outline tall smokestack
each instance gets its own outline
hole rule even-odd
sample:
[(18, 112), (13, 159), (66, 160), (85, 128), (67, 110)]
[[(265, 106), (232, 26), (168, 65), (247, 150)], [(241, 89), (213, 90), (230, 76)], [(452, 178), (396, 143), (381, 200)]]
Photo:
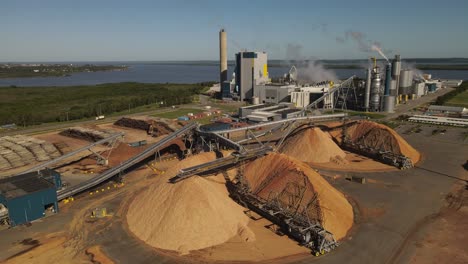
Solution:
[(371, 68), (367, 69), (365, 92), (364, 103), (364, 107), (367, 112), (369, 109), (370, 94), (371, 84)]
[(220, 56), (220, 86), (222, 86), (223, 82), (227, 81), (228, 74), (227, 69), (227, 34), (223, 28), (219, 33)]
[(386, 67), (385, 86), (384, 95), (390, 95), (391, 85), (392, 76), (391, 75), (391, 65), (389, 62)]

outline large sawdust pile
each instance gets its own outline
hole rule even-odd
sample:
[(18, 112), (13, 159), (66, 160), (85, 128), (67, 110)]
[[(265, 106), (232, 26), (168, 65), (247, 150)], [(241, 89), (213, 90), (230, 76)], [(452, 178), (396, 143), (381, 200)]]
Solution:
[(320, 128), (314, 127), (316, 128), (309, 128), (301, 130), (285, 141), (281, 150), (281, 152), (305, 162), (322, 163), (326, 163), (333, 159), (343, 159), (347, 156), (344, 151), (340, 149), (332, 139), (330, 135), (324, 132)]
[(133, 200), (127, 214), (127, 220), (129, 228), (135, 235), (153, 247), (187, 253), (192, 250), (197, 250), (224, 243), (238, 234), (244, 241), (251, 241), (256, 238), (247, 226), (249, 219), (244, 213), (243, 208), (229, 198), (227, 190), (224, 184), (209, 178), (193, 177), (174, 184), (168, 183), (168, 178), (174, 175), (180, 169), (200, 164), (215, 159), (214, 153), (204, 153), (186, 159), (182, 161), (168, 172), (166, 177), (161, 177), (157, 179), (144, 191)]
[(362, 144), (375, 149), (389, 151), (393, 153), (406, 156), (410, 158), (414, 164), (418, 162), (420, 158), (420, 153), (410, 145), (396, 132), (392, 129), (384, 125), (369, 121), (358, 121), (347, 128), (347, 134), (350, 140), (355, 143)]
[[(301, 207), (308, 203), (316, 193), (319, 200), (315, 203), (322, 215), (322, 223), (325, 229), (326, 229), (334, 234), (335, 239), (340, 239), (346, 236), (353, 223), (353, 209), (343, 194), (330, 185), (324, 178), (304, 163), (296, 159), (283, 154), (273, 153), (256, 160), (247, 165), (244, 170), (245, 177), (253, 193), (264, 199), (274, 196), (286, 188), (290, 192), (294, 192), (294, 183), (305, 188), (304, 197), (301, 203)], [(317, 208), (311, 206), (308, 211), (310, 218), (317, 217)]]

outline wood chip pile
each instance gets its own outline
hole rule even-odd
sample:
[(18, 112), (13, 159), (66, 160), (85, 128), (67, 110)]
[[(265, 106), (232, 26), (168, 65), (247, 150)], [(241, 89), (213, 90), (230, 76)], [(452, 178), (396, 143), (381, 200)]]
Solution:
[(111, 136), (116, 133), (115, 131), (105, 130), (107, 131), (96, 130), (88, 128), (80, 127), (72, 127), (61, 132), (58, 134), (65, 136), (81, 139), (92, 142), (95, 142), (100, 140)]
[(36, 162), (42, 162), (59, 157), (62, 153), (54, 145), (43, 140), (38, 139), (21, 135), (15, 136), (7, 136), (0, 138), (0, 170), (6, 170), (23, 166)]

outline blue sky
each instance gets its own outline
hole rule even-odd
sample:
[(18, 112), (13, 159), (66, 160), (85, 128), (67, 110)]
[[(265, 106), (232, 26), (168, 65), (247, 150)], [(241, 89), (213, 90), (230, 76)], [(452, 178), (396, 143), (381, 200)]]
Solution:
[[(438, 57), (468, 57), (468, 1), (459, 0), (433, 1), (406, 0), (380, 1), (341, 1), (331, 0), (313, 1), (286, 0), (280, 1), (241, 0), (231, 1), (182, 1), (178, 0), (156, 1), (100, 0), (61, 1), (43, 0), (39, 1), (1, 0), (0, 5), (0, 61), (81, 61), (146, 60), (218, 60), (218, 31), (222, 26), (228, 33), (228, 53), (230, 59), (240, 49), (267, 51), (271, 59), (317, 58), (322, 59), (346, 59), (367, 58), (375, 53), (365, 51), (367, 46), (375, 42), (390, 56), (398, 51), (405, 58)], [(361, 37), (361, 46), (352, 36)]]

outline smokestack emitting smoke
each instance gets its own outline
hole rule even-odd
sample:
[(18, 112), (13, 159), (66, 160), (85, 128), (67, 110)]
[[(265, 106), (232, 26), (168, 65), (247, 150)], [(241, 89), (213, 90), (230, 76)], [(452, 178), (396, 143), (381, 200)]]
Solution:
[(380, 47), (375, 44), (374, 43), (371, 47), (372, 50), (377, 51), (389, 64), (389, 60), (388, 59), (380, 48)]
[(357, 45), (359, 50), (363, 52), (367, 52), (376, 51), (388, 62), (390, 61), (388, 59), (382, 50), (381, 47), (380, 43), (376, 41), (372, 41), (367, 39), (365, 34), (361, 32), (357, 31), (347, 31), (345, 34), (345, 38), (340, 37), (336, 37), (336, 42), (340, 43), (344, 43), (347, 39), (351, 38)]
[(228, 77), (227, 66), (227, 34), (223, 28), (219, 33), (220, 56), (220, 86), (222, 86), (223, 82), (227, 81)]

